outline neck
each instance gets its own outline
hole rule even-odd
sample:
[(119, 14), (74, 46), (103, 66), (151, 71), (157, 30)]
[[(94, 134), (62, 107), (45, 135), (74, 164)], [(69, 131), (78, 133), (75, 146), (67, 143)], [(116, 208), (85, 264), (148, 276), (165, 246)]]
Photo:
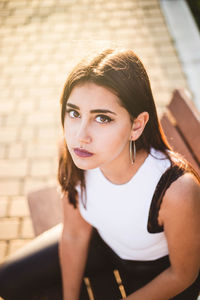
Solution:
[(127, 183), (136, 173), (140, 167), (144, 162), (148, 155), (148, 154), (145, 150), (141, 150), (137, 152), (136, 158), (134, 164), (132, 164), (129, 156), (126, 160), (124, 159), (122, 160), (116, 164), (114, 164), (111, 166), (103, 167), (102, 169), (100, 166), (101, 171), (108, 180), (114, 184), (118, 185)]

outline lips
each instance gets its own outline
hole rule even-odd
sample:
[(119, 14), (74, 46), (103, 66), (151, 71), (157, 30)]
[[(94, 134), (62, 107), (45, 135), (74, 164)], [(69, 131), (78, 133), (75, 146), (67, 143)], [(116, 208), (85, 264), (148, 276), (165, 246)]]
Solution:
[(82, 157), (90, 157), (94, 154), (92, 153), (80, 148), (74, 148), (74, 151), (77, 156)]

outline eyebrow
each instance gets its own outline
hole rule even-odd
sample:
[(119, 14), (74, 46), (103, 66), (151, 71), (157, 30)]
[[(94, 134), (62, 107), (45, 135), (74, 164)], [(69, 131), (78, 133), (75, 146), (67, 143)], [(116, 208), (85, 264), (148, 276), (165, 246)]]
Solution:
[[(105, 109), (96, 109), (89, 111), (92, 113), (108, 113), (116, 115), (117, 114), (109, 110)], [(77, 106), (73, 104), (69, 103), (67, 103), (66, 106), (79, 110), (81, 109)]]

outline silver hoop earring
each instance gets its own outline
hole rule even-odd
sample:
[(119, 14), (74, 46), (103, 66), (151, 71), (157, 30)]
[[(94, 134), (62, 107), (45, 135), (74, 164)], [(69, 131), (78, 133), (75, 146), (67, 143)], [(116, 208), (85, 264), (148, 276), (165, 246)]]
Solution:
[(134, 164), (136, 156), (136, 148), (135, 141), (131, 140), (130, 141), (129, 145), (130, 155), (131, 163)]

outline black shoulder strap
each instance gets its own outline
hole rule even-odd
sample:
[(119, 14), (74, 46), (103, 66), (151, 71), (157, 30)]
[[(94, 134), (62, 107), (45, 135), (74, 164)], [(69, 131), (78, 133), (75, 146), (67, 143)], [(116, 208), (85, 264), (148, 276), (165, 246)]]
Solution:
[(163, 226), (158, 225), (158, 216), (163, 197), (166, 191), (172, 183), (184, 174), (185, 170), (176, 165), (172, 165), (169, 169), (167, 169), (163, 175), (161, 177), (156, 187), (152, 200), (149, 213), (147, 229), (149, 233), (158, 233), (163, 231)]

